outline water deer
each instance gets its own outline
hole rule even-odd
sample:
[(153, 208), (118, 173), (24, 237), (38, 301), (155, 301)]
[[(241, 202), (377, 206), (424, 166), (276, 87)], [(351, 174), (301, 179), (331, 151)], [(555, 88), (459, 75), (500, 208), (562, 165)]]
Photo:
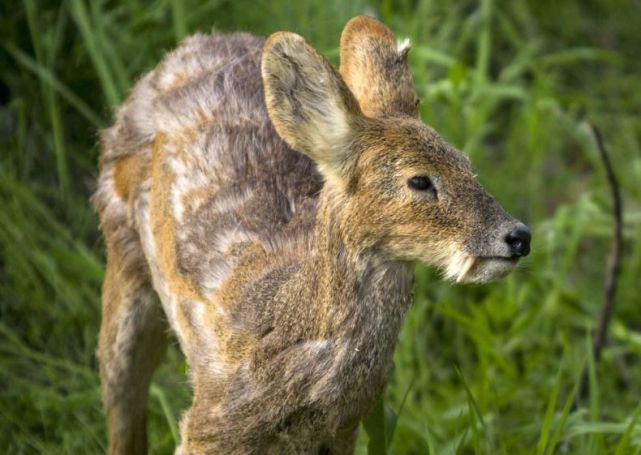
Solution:
[(445, 276), (459, 282), (487, 282), (507, 275), (530, 250), (530, 234), (526, 226), (509, 216), (479, 184), (466, 158), (419, 120), (418, 102), (407, 60), (409, 45), (398, 41), (389, 29), (370, 17), (356, 17), (347, 24), (340, 39), (340, 72), (299, 35), (279, 31), (265, 40), (245, 33), (193, 35), (138, 81), (112, 127), (103, 132), (98, 187), (93, 199), (108, 248), (98, 357), (109, 435), (109, 454), (135, 454), (146, 452), (146, 401), (151, 375), (163, 356), (170, 327), (188, 363), (193, 402), (181, 419), (179, 454), (353, 453), (359, 422), (382, 393), (403, 318), (410, 305), (414, 263), (419, 262), (442, 268)]

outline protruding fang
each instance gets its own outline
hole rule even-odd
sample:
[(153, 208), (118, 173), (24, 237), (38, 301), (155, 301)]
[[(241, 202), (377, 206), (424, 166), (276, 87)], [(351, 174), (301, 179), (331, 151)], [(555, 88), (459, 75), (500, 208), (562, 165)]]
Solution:
[(468, 257), (464, 260), (463, 265), (459, 274), (456, 281), (458, 282), (462, 282), (465, 278), (468, 273), (473, 266), (476, 260), (476, 256), (466, 256)]

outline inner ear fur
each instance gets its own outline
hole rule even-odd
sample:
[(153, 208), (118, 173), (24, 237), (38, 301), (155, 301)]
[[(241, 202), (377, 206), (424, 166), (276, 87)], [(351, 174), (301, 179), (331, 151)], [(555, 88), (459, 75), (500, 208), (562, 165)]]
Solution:
[(363, 113), (370, 117), (383, 117), (403, 114), (417, 118), (419, 113), (418, 99), (408, 63), (409, 41), (398, 42), (392, 32), (383, 24), (377, 20), (366, 16), (360, 16), (352, 19), (347, 23), (341, 35), (340, 48), (340, 72), (344, 80), (355, 96)]
[(328, 61), (300, 36), (293, 33), (279, 32), (270, 36), (265, 43), (263, 50), (261, 69), (268, 113), (279, 135), (291, 148), (307, 155), (316, 162), (321, 172), (327, 177), (333, 177), (339, 174), (349, 153), (350, 147), (365, 121), (355, 98), (341, 77)]

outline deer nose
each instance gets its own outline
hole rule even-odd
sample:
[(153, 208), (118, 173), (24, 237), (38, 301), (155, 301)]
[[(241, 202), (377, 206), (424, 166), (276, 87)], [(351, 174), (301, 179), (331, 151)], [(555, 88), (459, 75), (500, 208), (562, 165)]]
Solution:
[(516, 227), (506, 236), (505, 241), (509, 246), (512, 257), (521, 257), (529, 255), (530, 249), (531, 233), (527, 226), (519, 222)]

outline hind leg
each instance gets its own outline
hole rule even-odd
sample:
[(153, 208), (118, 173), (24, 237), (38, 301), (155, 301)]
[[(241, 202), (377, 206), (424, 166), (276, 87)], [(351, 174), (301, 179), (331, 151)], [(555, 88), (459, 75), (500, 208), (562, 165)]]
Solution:
[(167, 342), (167, 326), (161, 307), (147, 279), (146, 274), (141, 268), (126, 264), (122, 253), (114, 248), (108, 248), (108, 261), (103, 289), (103, 305), (98, 354), (100, 361), (100, 371), (103, 400), (106, 412), (109, 437), (109, 454), (144, 454), (147, 450), (146, 421), (146, 406), (149, 386), (153, 372), (162, 358)]

